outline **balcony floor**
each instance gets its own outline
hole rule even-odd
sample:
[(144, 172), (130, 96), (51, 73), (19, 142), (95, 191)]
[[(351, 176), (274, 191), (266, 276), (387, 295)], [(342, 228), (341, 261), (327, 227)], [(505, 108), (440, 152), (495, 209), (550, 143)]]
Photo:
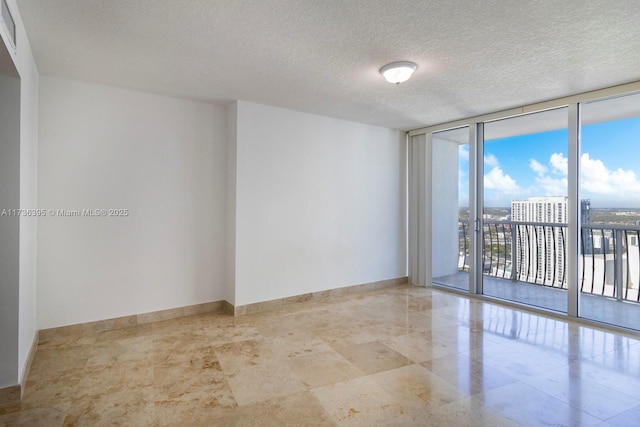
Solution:
[[(567, 305), (566, 290), (523, 282), (514, 282), (510, 280), (484, 275), (483, 280), (484, 295), (530, 305), (564, 313), (567, 313)], [(640, 304), (629, 302), (622, 302), (609, 298), (585, 293), (581, 293), (579, 304), (580, 317), (636, 330), (640, 330)], [(468, 291), (469, 272), (459, 272), (455, 274), (433, 278), (433, 284)]]

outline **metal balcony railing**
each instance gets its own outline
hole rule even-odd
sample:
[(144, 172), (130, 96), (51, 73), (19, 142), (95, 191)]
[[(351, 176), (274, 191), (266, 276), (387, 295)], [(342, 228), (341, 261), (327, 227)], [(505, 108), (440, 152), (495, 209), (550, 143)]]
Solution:
[[(483, 220), (482, 265), (483, 275), (563, 289), (567, 289), (566, 262), (566, 239), (567, 225), (558, 223), (499, 221), (491, 221)], [(579, 274), (580, 288), (582, 292), (616, 299), (620, 301), (629, 301), (640, 302), (639, 286), (640, 282), (640, 227), (593, 224), (581, 226)], [(469, 226), (467, 221), (459, 221), (459, 271), (469, 271)]]

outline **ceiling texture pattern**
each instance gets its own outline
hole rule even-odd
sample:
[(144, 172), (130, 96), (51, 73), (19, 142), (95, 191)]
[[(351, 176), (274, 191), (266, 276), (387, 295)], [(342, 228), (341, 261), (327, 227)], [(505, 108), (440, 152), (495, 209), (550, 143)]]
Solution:
[[(408, 130), (624, 83), (640, 80), (640, 0), (431, 0), (17, 0), (40, 73), (214, 103), (223, 103), (238, 99), (391, 128)], [(397, 86), (387, 83), (378, 71), (381, 66), (400, 59), (416, 62), (420, 66), (410, 81)]]

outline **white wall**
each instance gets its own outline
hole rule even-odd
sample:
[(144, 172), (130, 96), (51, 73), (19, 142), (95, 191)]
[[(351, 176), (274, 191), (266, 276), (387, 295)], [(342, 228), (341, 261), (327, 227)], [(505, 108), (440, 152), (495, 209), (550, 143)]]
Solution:
[(245, 102), (237, 102), (236, 247), (235, 305), (241, 305), (328, 289), (406, 276), (405, 213), (405, 140), (402, 132)]
[(236, 249), (236, 175), (237, 171), (236, 167), (237, 161), (237, 102), (234, 102), (227, 107), (227, 191), (226, 207), (227, 211), (226, 220), (227, 233), (226, 238), (227, 245), (226, 250), (226, 269), (225, 300), (235, 305)]
[(226, 112), (224, 108), (201, 103), (43, 76), (40, 88), (39, 204), (46, 209), (120, 208), (129, 210), (129, 216), (124, 218), (46, 217), (39, 221), (38, 255), (38, 328), (47, 328), (153, 311), (224, 299), (226, 223)]
[(4, 211), (19, 208), (20, 204), (20, 79), (16, 76), (10, 76), (0, 72), (0, 184), (0, 209), (3, 213), (0, 217), (0, 361), (0, 387), (17, 384), (18, 373), (19, 323), (19, 278), (20, 218)]
[[(11, 58), (20, 77), (20, 101), (19, 106), (20, 114), (19, 182), (4, 182), (3, 185), (19, 185), (19, 207), (24, 209), (37, 208), (37, 173), (38, 85), (39, 75), (17, 5), (15, 0), (8, 0), (7, 3), (16, 24), (17, 51), (11, 50)], [(5, 304), (18, 310), (18, 318), (16, 323), (10, 325), (3, 322), (0, 327), (3, 333), (11, 329), (17, 338), (17, 347), (10, 349), (17, 356), (12, 356), (12, 362), (17, 361), (9, 376), (0, 378), (0, 387), (7, 385), (16, 385), (22, 381), (27, 360), (36, 332), (36, 255), (37, 219), (22, 217), (19, 220), (19, 245), (18, 282), (11, 286), (18, 286), (17, 298), (7, 299), (2, 298), (0, 302), (0, 310), (5, 311)], [(7, 45), (6, 34), (2, 32), (3, 41)]]
[[(37, 169), (38, 161), (38, 106), (39, 74), (29, 48), (29, 54), (22, 58), (20, 62), (21, 86), (21, 120), (20, 177), (21, 187), (20, 191), (21, 207), (31, 209), (38, 207)], [(37, 249), (37, 218), (22, 217), (20, 227), (20, 335), (19, 362), (20, 382), (25, 372), (26, 365), (37, 331), (36, 317)], [(27, 49), (27, 42), (25, 34), (22, 49), (24, 53)]]

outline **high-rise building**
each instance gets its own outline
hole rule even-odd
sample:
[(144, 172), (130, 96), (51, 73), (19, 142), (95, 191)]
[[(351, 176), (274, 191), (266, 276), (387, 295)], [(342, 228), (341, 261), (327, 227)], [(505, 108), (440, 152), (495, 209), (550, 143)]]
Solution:
[(590, 199), (583, 199), (581, 201), (580, 220), (581, 224), (588, 224), (592, 221), (591, 220)]
[(567, 197), (560, 196), (558, 197), (531, 197), (526, 200), (513, 200), (511, 203), (511, 213), (513, 221), (532, 222), (557, 223), (567, 223)]
[[(511, 221), (530, 224), (514, 225), (516, 231), (515, 244), (515, 259), (511, 267), (516, 269), (518, 279), (533, 280), (538, 283), (564, 287), (566, 280), (565, 273), (566, 267), (565, 263), (566, 227), (553, 224), (566, 224), (568, 220), (568, 197), (560, 196), (553, 197), (531, 197), (526, 200), (512, 200), (511, 205)], [(590, 223), (590, 199), (583, 199), (580, 205), (580, 216), (582, 225)], [(585, 239), (582, 250), (584, 254), (594, 252), (593, 239)], [(529, 223), (544, 223), (540, 225), (534, 225)]]
[[(516, 278), (548, 285), (563, 287), (566, 280), (565, 275), (565, 253), (566, 235), (565, 228), (552, 224), (567, 224), (567, 197), (531, 197), (526, 200), (512, 200), (511, 205), (511, 221), (527, 223), (514, 225), (516, 249), (514, 253), (516, 258), (512, 264), (512, 268), (516, 268)], [(541, 223), (541, 225), (534, 225), (530, 223)]]

